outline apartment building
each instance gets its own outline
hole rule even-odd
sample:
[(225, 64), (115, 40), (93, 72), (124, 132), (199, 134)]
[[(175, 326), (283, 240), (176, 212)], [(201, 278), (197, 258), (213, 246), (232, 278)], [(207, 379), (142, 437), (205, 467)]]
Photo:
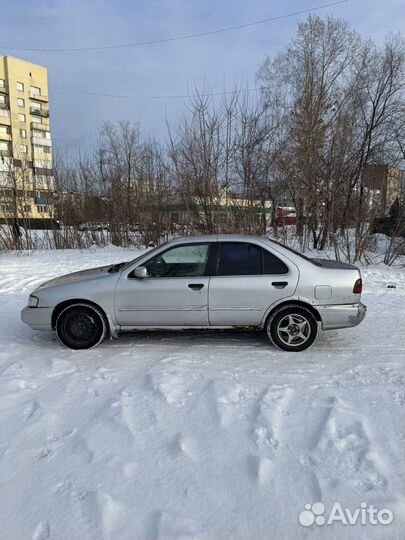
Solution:
[(53, 218), (54, 212), (53, 196), (54, 184), (52, 165), (52, 148), (49, 113), (47, 68), (8, 56), (0, 56), (0, 223), (18, 220), (36, 221)]
[(381, 217), (388, 216), (391, 206), (398, 197), (399, 202), (403, 204), (405, 183), (405, 172), (398, 168), (385, 164), (380, 165), (371, 165), (367, 166), (364, 172), (364, 185), (368, 198), (370, 207), (375, 209), (377, 216)]

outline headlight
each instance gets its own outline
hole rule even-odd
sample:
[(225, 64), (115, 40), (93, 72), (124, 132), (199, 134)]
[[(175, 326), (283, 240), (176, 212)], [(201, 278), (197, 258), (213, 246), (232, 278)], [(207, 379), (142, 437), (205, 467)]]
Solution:
[(39, 300), (36, 296), (30, 295), (28, 301), (28, 307), (37, 307), (39, 302)]

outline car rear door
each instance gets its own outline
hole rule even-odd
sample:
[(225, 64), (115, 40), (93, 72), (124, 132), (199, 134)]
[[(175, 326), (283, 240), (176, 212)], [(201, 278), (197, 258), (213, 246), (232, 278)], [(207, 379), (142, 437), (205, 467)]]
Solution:
[(268, 308), (274, 303), (293, 294), (297, 286), (299, 274), (297, 267), (282, 255), (268, 248), (253, 242), (241, 242), (227, 241), (219, 243), (218, 250), (218, 256), (215, 275), (211, 277), (209, 289), (209, 319), (210, 325), (218, 326), (241, 325), (260, 325)]
[(115, 309), (117, 322), (123, 327), (134, 326), (203, 326), (208, 325), (208, 293), (209, 277), (205, 275), (209, 256), (210, 243), (204, 242), (191, 244), (175, 245), (143, 262), (139, 265), (147, 267), (149, 277), (142, 279), (134, 277), (134, 269), (122, 273), (117, 285), (115, 295)]

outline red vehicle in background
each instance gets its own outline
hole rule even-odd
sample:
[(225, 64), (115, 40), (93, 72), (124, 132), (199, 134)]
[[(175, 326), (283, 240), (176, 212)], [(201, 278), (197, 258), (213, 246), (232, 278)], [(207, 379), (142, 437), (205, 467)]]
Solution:
[(276, 213), (276, 222), (277, 226), (290, 225), (296, 225), (296, 211), (294, 207), (286, 206), (278, 206)]

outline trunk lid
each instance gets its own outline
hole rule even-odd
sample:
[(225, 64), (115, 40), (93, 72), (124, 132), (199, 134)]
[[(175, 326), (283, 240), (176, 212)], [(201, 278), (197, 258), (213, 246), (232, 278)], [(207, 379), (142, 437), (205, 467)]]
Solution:
[(358, 267), (352, 264), (334, 260), (317, 258), (311, 258), (317, 265), (326, 268), (340, 269), (344, 269), (359, 270)]

